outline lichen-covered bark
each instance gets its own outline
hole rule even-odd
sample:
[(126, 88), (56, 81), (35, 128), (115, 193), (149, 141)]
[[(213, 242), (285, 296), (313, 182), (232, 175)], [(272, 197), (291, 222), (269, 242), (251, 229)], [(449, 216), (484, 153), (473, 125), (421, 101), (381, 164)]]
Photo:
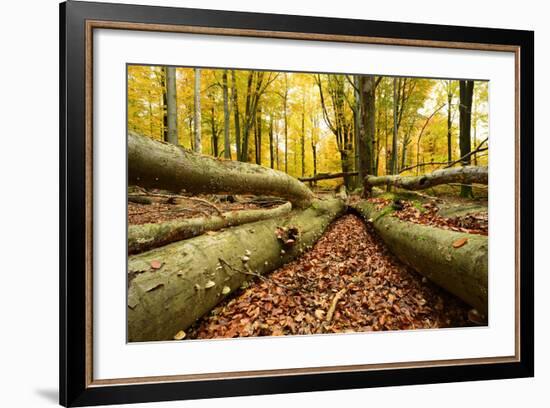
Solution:
[(480, 166), (466, 166), (464, 167), (452, 168), (437, 170), (431, 173), (418, 176), (401, 176), (397, 175), (377, 176), (367, 176), (364, 180), (364, 186), (366, 191), (371, 191), (373, 186), (388, 185), (410, 190), (419, 190), (429, 188), (437, 185), (453, 183), (460, 183), (469, 184), (471, 183), (488, 184), (488, 168)]
[[(363, 201), (352, 206), (362, 214), (365, 219), (371, 221), (376, 231), (393, 253), (403, 262), (438, 285), (460, 298), (483, 314), (487, 315), (488, 303), (488, 240), (486, 236), (462, 233), (402, 221), (395, 217), (391, 216), (391, 206), (379, 211), (370, 203)], [(466, 243), (459, 247), (453, 246), (463, 238), (467, 239)]]
[[(341, 198), (322, 201), (316, 199), (308, 209), (289, 213), (277, 219), (269, 219), (234, 227), (214, 235), (204, 235), (183, 241), (176, 242), (138, 255), (130, 256), (128, 262), (128, 341), (140, 341), (170, 340), (179, 330), (184, 330), (210, 310), (227, 295), (239, 287), (246, 280), (252, 278), (249, 274), (265, 274), (288, 262), (313, 245), (332, 221), (343, 212), (345, 206)], [(294, 245), (286, 248), (277, 235), (277, 227), (294, 227), (298, 229), (299, 235)]]
[(222, 216), (215, 215), (208, 217), (199, 217), (195, 218), (169, 221), (155, 224), (151, 223), (139, 225), (130, 225), (128, 228), (128, 254), (134, 254), (162, 246), (172, 242), (190, 238), (201, 235), (206, 232), (266, 219), (275, 217), (279, 217), (291, 211), (291, 204), (287, 203), (271, 209), (232, 211), (223, 213)]
[(191, 193), (222, 193), (268, 195), (282, 197), (286, 199), (296, 206), (304, 208), (311, 204), (315, 195), (302, 183), (296, 179), (282, 172), (254, 164), (219, 159), (195, 153), (174, 145), (153, 140), (129, 131), (128, 136), (128, 184), (150, 188), (158, 188), (178, 192), (183, 191)]

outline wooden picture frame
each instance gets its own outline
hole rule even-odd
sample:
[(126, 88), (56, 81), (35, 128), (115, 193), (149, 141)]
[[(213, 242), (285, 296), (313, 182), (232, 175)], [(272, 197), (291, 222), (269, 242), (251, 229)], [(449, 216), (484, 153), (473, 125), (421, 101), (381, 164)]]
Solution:
[[(534, 32), (527, 31), (280, 15), (70, 1), (60, 4), (60, 287), (60, 403), (65, 406), (78, 406), (312, 391), (526, 377), (534, 376), (534, 74)], [(92, 281), (93, 195), (92, 63), (94, 30), (101, 28), (158, 32), (189, 33), (354, 43), (511, 52), (515, 54), (516, 71), (515, 90), (516, 155), (515, 159), (516, 235), (515, 342), (516, 350), (513, 356), (468, 359), (325, 367), (173, 376), (142, 377), (95, 381), (93, 373)]]

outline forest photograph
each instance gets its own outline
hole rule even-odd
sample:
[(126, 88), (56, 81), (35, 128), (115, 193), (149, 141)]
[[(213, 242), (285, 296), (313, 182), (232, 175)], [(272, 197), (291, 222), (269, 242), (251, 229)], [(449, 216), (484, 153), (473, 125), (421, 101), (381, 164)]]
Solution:
[(127, 341), (132, 342), (173, 341), (270, 336), (339, 334), (422, 329), (458, 328), (488, 326), (488, 247), (489, 81), (456, 78), (425, 78), (336, 73), (296, 72), (127, 64)]

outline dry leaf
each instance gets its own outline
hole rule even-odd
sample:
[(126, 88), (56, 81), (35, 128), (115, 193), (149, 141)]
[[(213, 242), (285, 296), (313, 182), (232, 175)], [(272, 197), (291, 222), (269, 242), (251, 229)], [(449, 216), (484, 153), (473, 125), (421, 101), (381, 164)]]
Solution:
[(213, 287), (217, 284), (214, 281), (210, 280), (204, 285), (205, 289), (208, 289)]
[(459, 248), (463, 246), (468, 242), (468, 238), (464, 237), (465, 238), (461, 238), (453, 242), (452, 246), (454, 247), (452, 248)]
[(185, 331), (182, 330), (180, 331), (174, 336), (174, 340), (183, 340), (186, 336), (186, 335)]
[(316, 309), (314, 313), (317, 319), (322, 320), (323, 320), (325, 315), (325, 311), (321, 309)]

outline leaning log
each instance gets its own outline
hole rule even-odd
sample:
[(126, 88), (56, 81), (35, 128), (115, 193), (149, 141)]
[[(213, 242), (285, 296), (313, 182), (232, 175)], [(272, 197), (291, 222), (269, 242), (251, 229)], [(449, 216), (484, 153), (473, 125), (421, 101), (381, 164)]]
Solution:
[(409, 190), (419, 190), (429, 188), (438, 185), (454, 183), (472, 184), (470, 183), (488, 184), (488, 168), (480, 166), (466, 166), (460, 167), (437, 170), (431, 173), (417, 176), (401, 176), (397, 175), (377, 176), (367, 176), (364, 180), (364, 185), (365, 191), (370, 192), (373, 186), (378, 186), (382, 185), (393, 186)]
[(213, 157), (198, 154), (172, 144), (157, 141), (128, 131), (128, 185), (137, 185), (147, 188), (158, 188), (176, 192), (184, 191), (191, 194), (206, 193), (251, 194), (283, 197), (296, 206), (304, 208), (311, 204), (315, 195), (302, 183), (283, 172), (253, 164), (236, 161), (218, 159)]
[[(185, 330), (199, 318), (209, 311), (226, 296), (241, 286), (244, 281), (270, 272), (296, 257), (314, 244), (328, 226), (346, 207), (341, 199), (332, 199), (324, 201), (315, 200), (309, 208), (291, 212), (279, 219), (269, 219), (234, 227), (214, 235), (204, 235), (128, 257), (128, 341), (141, 341), (170, 340), (181, 330)], [(293, 241), (281, 239), (283, 228), (293, 231)]]
[(314, 176), (306, 177), (299, 177), (298, 180), (304, 182), (310, 182), (324, 180), (334, 179), (339, 178), (343, 178), (347, 176), (357, 176), (359, 172), (355, 171), (351, 171), (353, 172), (349, 172), (343, 173), (345, 172), (333, 173), (319, 173)]
[(215, 215), (208, 217), (203, 217), (175, 220), (159, 223), (150, 223), (139, 225), (130, 225), (128, 228), (128, 254), (134, 254), (139, 253), (177, 241), (186, 239), (201, 235), (208, 231), (214, 231), (229, 227), (281, 216), (291, 211), (291, 203), (286, 204), (270, 209), (263, 209), (232, 211), (226, 212), (220, 215)]
[(452, 293), (485, 315), (487, 314), (488, 304), (488, 240), (486, 236), (462, 233), (417, 224), (400, 220), (392, 215), (391, 205), (379, 210), (373, 204), (366, 201), (362, 201), (352, 206), (367, 220), (372, 223), (376, 231), (392, 252), (403, 262), (439, 286)]

